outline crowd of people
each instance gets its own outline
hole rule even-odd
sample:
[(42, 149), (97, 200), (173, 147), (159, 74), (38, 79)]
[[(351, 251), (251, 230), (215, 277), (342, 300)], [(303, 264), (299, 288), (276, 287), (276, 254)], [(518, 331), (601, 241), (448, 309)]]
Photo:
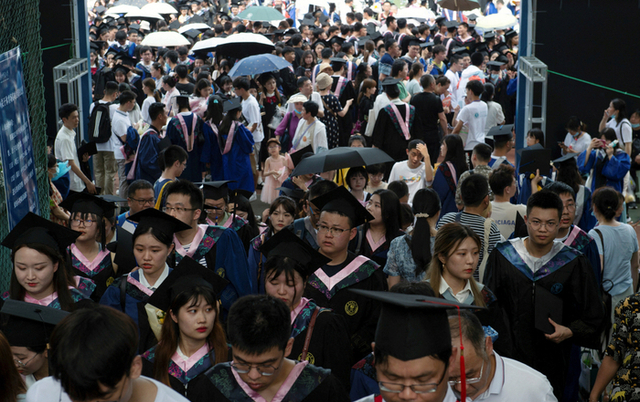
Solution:
[[(284, 15), (281, 21), (254, 21), (240, 13), (261, 4), (202, 0), (173, 2), (177, 12), (157, 21), (110, 14), (111, 2), (101, 0), (89, 11), (93, 92), (87, 138), (77, 142), (78, 105), (64, 104), (58, 112), (63, 125), (51, 145), (47, 164), (51, 198), (49, 220), (29, 212), (1, 243), (13, 253), (10, 286), (0, 302), (0, 401), (409, 401), (598, 401), (605, 393), (613, 401), (638, 401), (638, 249), (636, 231), (627, 221), (627, 209), (635, 208), (636, 172), (640, 163), (640, 110), (629, 113), (624, 99), (612, 99), (592, 139), (578, 116), (568, 117), (566, 136), (553, 163), (541, 129), (529, 130), (518, 164), (514, 164), (515, 106), (518, 60), (518, 25), (505, 30), (476, 30), (476, 23), (490, 13), (519, 15), (518, 1), (490, 0), (482, 10), (462, 13), (412, 1), (400, 9), (390, 1), (366, 4), (350, 0), (327, 8), (278, 0), (266, 4)], [(236, 50), (194, 47), (209, 38), (232, 39), (245, 32), (267, 39), (286, 68), (238, 76)], [(334, 170), (294, 175), (295, 168), (345, 147), (382, 149), (394, 162), (358, 166), (350, 161)], [(174, 31), (181, 30), (190, 46), (146, 46), (143, 39), (151, 33)], [(597, 360), (598, 373), (580, 382), (585, 352)], [(263, 211), (253, 210), (258, 199), (269, 206)]]

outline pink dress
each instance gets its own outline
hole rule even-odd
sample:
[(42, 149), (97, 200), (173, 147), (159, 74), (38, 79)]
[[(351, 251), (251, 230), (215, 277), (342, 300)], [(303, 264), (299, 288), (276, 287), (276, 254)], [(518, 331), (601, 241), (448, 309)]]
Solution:
[(281, 173), (280, 177), (276, 179), (274, 176), (269, 176), (265, 178), (263, 188), (261, 192), (261, 201), (265, 203), (270, 204), (278, 197), (279, 192), (280, 191), (276, 189), (281, 186), (284, 181), (289, 175), (290, 171), (286, 165), (285, 167), (285, 158), (279, 158), (275, 162), (269, 157), (270, 166), (270, 170), (275, 170)]

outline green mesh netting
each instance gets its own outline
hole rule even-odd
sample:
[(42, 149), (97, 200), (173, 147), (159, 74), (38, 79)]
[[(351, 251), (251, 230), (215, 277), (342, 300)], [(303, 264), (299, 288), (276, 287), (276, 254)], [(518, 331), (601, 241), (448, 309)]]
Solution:
[[(49, 218), (49, 184), (47, 174), (47, 140), (46, 133), (44, 88), (42, 71), (43, 67), (41, 51), (39, 0), (0, 0), (0, 54), (18, 46), (21, 48), (26, 90), (28, 100), (33, 148), (37, 176), (40, 211), (42, 216)], [(12, 267), (10, 260), (10, 251), (4, 247), (0, 247), (0, 292), (8, 290), (10, 274)], [(8, 232), (8, 222), (5, 199), (0, 199), (0, 239), (4, 238)], [(0, 195), (5, 193), (0, 182)]]

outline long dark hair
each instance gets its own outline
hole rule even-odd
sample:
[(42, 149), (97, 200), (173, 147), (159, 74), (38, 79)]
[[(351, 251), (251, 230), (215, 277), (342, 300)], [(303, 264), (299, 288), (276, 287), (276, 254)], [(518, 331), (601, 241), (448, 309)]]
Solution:
[(626, 102), (620, 98), (616, 98), (611, 101), (613, 107), (617, 112), (615, 119), (618, 124), (624, 119), (627, 117), (626, 114)]
[(234, 211), (242, 211), (248, 213), (247, 220), (249, 226), (252, 230), (251, 234), (252, 238), (259, 235), (259, 229), (253, 209), (249, 200), (244, 197), (237, 197), (229, 201), (235, 204)]
[(451, 162), (454, 166), (456, 170), (456, 176), (458, 180), (462, 173), (468, 169), (468, 167), (465, 158), (464, 150), (464, 146), (462, 140), (460, 136), (456, 134), (449, 134), (444, 137), (443, 140), (447, 147), (447, 152), (444, 158), (444, 162)]
[(495, 89), (494, 85), (491, 83), (488, 83), (484, 84), (484, 90), (480, 97), (480, 100), (486, 103), (493, 100)]
[(18, 281), (15, 272), (15, 255), (17, 251), (24, 247), (30, 248), (45, 255), (51, 260), (53, 264), (58, 263), (58, 268), (53, 275), (53, 280), (54, 292), (57, 292), (59, 302), (62, 310), (71, 311), (75, 310), (75, 304), (68, 286), (73, 286), (74, 282), (71, 276), (68, 262), (68, 255), (64, 256), (58, 251), (46, 245), (38, 243), (30, 243), (18, 246), (13, 251), (11, 257), (13, 268), (11, 272), (10, 285), (10, 298), (16, 300), (24, 301), (26, 290)]
[(103, 216), (90, 213), (79, 212), (75, 212), (70, 214), (68, 226), (71, 228), (71, 223), (75, 217), (84, 220), (90, 218), (94, 220), (95, 224), (99, 225), (98, 230), (96, 234), (96, 242), (99, 242), (102, 248), (105, 249), (106, 245), (106, 232), (105, 223), (103, 219), (102, 220)]
[(207, 109), (204, 115), (204, 121), (209, 121), (213, 124), (217, 126), (220, 124), (223, 119), (223, 104), (224, 100), (218, 95), (214, 94), (209, 97)]
[(415, 275), (418, 276), (425, 272), (432, 258), (431, 249), (431, 228), (427, 218), (439, 215), (441, 208), (441, 202), (439, 196), (435, 190), (426, 188), (417, 191), (413, 199), (412, 209), (416, 218), (411, 238), (409, 244), (414, 262), (416, 266)]
[(0, 331), (0, 401), (5, 402), (16, 402), (18, 395), (26, 392), (25, 386), (15, 366), (14, 359), (7, 339)]
[[(287, 196), (279, 196), (272, 202), (269, 208), (269, 216), (274, 213), (276, 209), (280, 206), (287, 212), (291, 214), (294, 219), (296, 218), (297, 214), (297, 205), (295, 201), (291, 198)], [(269, 236), (274, 235), (274, 229), (270, 219), (267, 219), (268, 232)]]
[[(216, 315), (212, 331), (207, 338), (206, 342), (210, 350), (213, 349), (215, 357), (210, 355), (211, 365), (228, 361), (228, 348), (225, 333), (221, 324), (217, 298), (212, 289), (201, 285), (197, 285), (189, 289), (178, 294), (171, 302), (170, 311), (177, 316), (180, 308), (186, 305), (190, 307), (195, 305), (201, 297), (210, 305), (216, 309)], [(161, 340), (156, 349), (155, 358), (155, 362), (153, 366), (153, 377), (166, 385), (170, 386), (168, 369), (169, 363), (179, 344), (180, 334), (180, 330), (178, 325), (168, 314), (163, 323), (161, 329)]]
[[(375, 191), (372, 195), (377, 195), (380, 197), (381, 211), (381, 218), (384, 223), (385, 229), (385, 236), (386, 240), (384, 244), (388, 245), (396, 236), (400, 231), (401, 226), (400, 217), (401, 212), (399, 199), (396, 194), (392, 191), (384, 189), (380, 189)], [(367, 224), (365, 229), (369, 229), (369, 224)]]
[(242, 110), (238, 107), (237, 109), (229, 110), (222, 120), (222, 122), (220, 125), (218, 139), (219, 146), (221, 150), (225, 150), (224, 149), (226, 145), (226, 140), (224, 137), (225, 134), (230, 135), (230, 131), (233, 121), (238, 121), (239, 117), (236, 117), (238, 112)]
[[(295, 277), (296, 267), (300, 266), (297, 261), (290, 257), (280, 256), (275, 256), (267, 259), (264, 265), (264, 277), (266, 283), (271, 278), (276, 278), (284, 272), (288, 283), (291, 283), (295, 284)], [(308, 278), (301, 275), (305, 287)], [(293, 299), (297, 298), (297, 294), (294, 288), (294, 294)]]
[(570, 186), (574, 191), (577, 195), (580, 189), (580, 185), (584, 185), (584, 181), (581, 175), (577, 166), (576, 158), (571, 158), (567, 160), (562, 162), (555, 165), (557, 172), (556, 181), (562, 182)]

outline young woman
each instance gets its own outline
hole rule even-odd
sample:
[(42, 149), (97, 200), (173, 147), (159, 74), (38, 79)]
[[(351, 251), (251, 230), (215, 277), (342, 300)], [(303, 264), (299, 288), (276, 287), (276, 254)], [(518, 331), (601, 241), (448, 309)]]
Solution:
[(12, 351), (6, 337), (0, 332), (0, 401), (5, 402), (22, 402), (26, 400), (26, 387), (19, 373), (16, 369), (16, 364), (21, 367), (16, 361), (16, 357), (12, 353)]
[(294, 343), (289, 357), (294, 360), (307, 361), (315, 365), (331, 369), (333, 373), (342, 383), (346, 390), (350, 381), (350, 343), (344, 319), (329, 309), (321, 308), (312, 300), (302, 296), (309, 277), (315, 270), (327, 263), (328, 259), (315, 250), (289, 230), (282, 230), (261, 247), (262, 252), (268, 256), (264, 265), (266, 279), (265, 286), (266, 293), (285, 302), (291, 311), (292, 333)]
[(488, 132), (492, 127), (504, 124), (505, 120), (503, 109), (500, 103), (494, 101), (495, 88), (492, 83), (485, 83), (484, 86), (484, 91), (481, 96), (480, 100), (487, 104), (487, 115), (485, 127), (485, 132)]
[(233, 92), (233, 88), (232, 81), (231, 77), (225, 75), (221, 78), (220, 78), (218, 83), (219, 87), (218, 91), (216, 91), (216, 95), (220, 96), (222, 99), (227, 100), (236, 96)]
[(401, 281), (414, 282), (419, 282), (424, 280), (426, 276), (426, 271), (432, 259), (436, 232), (436, 227), (440, 213), (440, 200), (438, 194), (432, 189), (420, 189), (414, 196), (412, 208), (415, 218), (415, 222), (412, 232), (391, 241), (384, 272), (388, 275), (387, 281), (390, 288)]
[(180, 111), (174, 110), (174, 105), (173, 98), (174, 98), (180, 95), (180, 91), (176, 87), (177, 82), (175, 76), (167, 75), (162, 77), (162, 88), (165, 92), (162, 101), (165, 105), (166, 110), (168, 116), (173, 116)]
[(367, 78), (362, 83), (357, 100), (358, 115), (358, 119), (355, 125), (355, 130), (361, 133), (365, 133), (368, 121), (369, 112), (373, 107), (375, 99), (375, 95), (377, 90), (377, 84), (373, 79)]
[(79, 277), (76, 285), (67, 268), (67, 247), (76, 240), (80, 233), (53, 223), (32, 213), (28, 213), (3, 240), (2, 245), (12, 250), (11, 259), (14, 266), (11, 274), (9, 291), (2, 295), (2, 299), (12, 299), (68, 311), (74, 311), (77, 307), (91, 303), (88, 298), (96, 286), (91, 282)]
[(113, 204), (92, 195), (84, 193), (75, 193), (64, 200), (61, 206), (70, 211), (69, 227), (81, 234), (68, 249), (71, 259), (72, 274), (89, 279), (94, 283), (96, 287), (91, 297), (95, 302), (99, 301), (109, 285), (114, 279), (116, 275), (116, 270), (113, 264), (111, 252), (107, 249), (104, 240), (106, 238), (104, 218), (107, 211), (115, 208)]
[(612, 187), (617, 191), (622, 192), (624, 179), (631, 166), (631, 161), (629, 156), (625, 151), (621, 149), (621, 142), (617, 140), (615, 131), (611, 128), (605, 128), (600, 135), (600, 139), (596, 138), (592, 139), (587, 149), (578, 156), (577, 165), (582, 173), (590, 173), (590, 185), (586, 186), (592, 191), (603, 186), (608, 186)]
[(200, 79), (195, 83), (193, 97), (195, 98), (190, 100), (190, 107), (191, 111), (197, 114), (199, 118), (203, 118), (205, 113), (207, 109), (207, 104), (209, 97), (213, 92), (213, 89), (209, 80), (205, 79)]
[(630, 154), (632, 149), (632, 127), (630, 122), (627, 118), (626, 104), (624, 100), (617, 98), (611, 101), (608, 108), (604, 112), (602, 119), (599, 125), (599, 129), (601, 133), (605, 128), (611, 128), (614, 130), (620, 146), (624, 151)]
[(297, 215), (297, 207), (295, 201), (289, 197), (285, 196), (280, 196), (275, 199), (268, 209), (268, 215), (267, 224), (268, 230), (264, 233), (252, 239), (248, 254), (248, 265), (254, 281), (254, 289), (258, 289), (259, 293), (264, 293), (264, 285), (265, 281), (264, 264), (266, 258), (262, 253), (260, 247), (274, 235), (293, 223)]
[(556, 172), (555, 181), (562, 182), (570, 186), (574, 190), (576, 197), (575, 224), (582, 229), (586, 231), (590, 230), (598, 223), (592, 213), (592, 192), (587, 188), (578, 168), (575, 154), (568, 154), (572, 157), (565, 156), (553, 161), (553, 167)]
[(184, 258), (176, 269), (149, 299), (150, 304), (162, 310), (164, 314), (161, 330), (161, 340), (158, 344), (142, 354), (142, 374), (155, 379), (169, 386), (177, 392), (188, 398), (188, 389), (200, 380), (209, 381), (203, 373), (215, 364), (228, 361), (228, 348), (219, 313), (218, 295), (228, 283), (212, 271), (203, 267), (190, 258)]
[(457, 184), (461, 174), (468, 169), (465, 159), (464, 148), (461, 137), (456, 134), (451, 134), (444, 137), (441, 147), (441, 155), (444, 156), (444, 161), (438, 167), (436, 171), (432, 187), (438, 194), (440, 198), (442, 207), (440, 214), (441, 217), (450, 212), (458, 212), (455, 202), (455, 195)]
[(282, 152), (288, 152), (292, 146), (291, 141), (299, 123), (302, 117), (303, 109), (303, 104), (308, 100), (303, 94), (297, 94), (290, 97), (287, 103), (292, 103), (294, 107), (293, 111), (287, 112), (275, 131), (274, 134), (275, 138), (279, 139), (282, 148)]
[(174, 97), (173, 106), (170, 108), (175, 112), (175, 116), (167, 123), (166, 135), (170, 140), (173, 145), (177, 145), (183, 148), (188, 154), (187, 166), (180, 177), (182, 179), (187, 179), (193, 182), (198, 182), (202, 181), (203, 175), (203, 167), (201, 163), (201, 155), (203, 146), (202, 121), (196, 114), (191, 111), (189, 103), (189, 97), (179, 95)]
[(317, 59), (314, 55), (313, 50), (308, 50), (303, 52), (300, 62), (300, 66), (295, 70), (296, 77), (305, 77), (307, 71), (311, 71), (315, 67)]
[(613, 311), (620, 301), (633, 294), (638, 282), (638, 243), (636, 233), (633, 227), (625, 223), (621, 223), (616, 220), (616, 214), (619, 204), (619, 192), (609, 187), (601, 187), (594, 192), (592, 197), (593, 205), (593, 212), (598, 222), (597, 226), (588, 232), (597, 244), (602, 264), (602, 286), (612, 297), (612, 309), (611, 314), (612, 324), (614, 316)]
[(364, 191), (368, 184), (368, 174), (366, 169), (361, 166), (350, 168), (346, 175), (346, 183), (347, 183), (351, 193), (363, 206), (366, 206), (368, 199), (369, 201), (370, 194)]
[(151, 76), (154, 80), (156, 85), (156, 88), (162, 88), (162, 79), (164, 75), (164, 69), (162, 64), (158, 62), (154, 62), (151, 66), (150, 70), (151, 74)]
[(51, 180), (58, 174), (58, 166), (56, 158), (52, 153), (47, 155), (48, 160), (47, 171), (50, 187), (50, 220), (55, 223), (64, 226), (68, 224), (70, 216), (64, 209), (59, 206), (63, 199), (59, 191)]
[(154, 78), (147, 78), (142, 81), (143, 91), (147, 97), (143, 102), (141, 109), (142, 118), (146, 124), (151, 124), (151, 120), (148, 113), (149, 107), (152, 103), (158, 102), (162, 102), (160, 95), (156, 91), (156, 84)]
[(333, 81), (329, 75), (324, 73), (319, 73), (316, 79), (316, 84), (323, 103), (325, 112), (324, 117), (319, 119), (324, 125), (326, 128), (326, 133), (329, 149), (332, 149), (338, 146), (340, 132), (339, 134), (338, 116), (343, 118), (348, 111), (353, 99), (348, 100), (344, 108), (342, 107), (338, 98), (331, 92), (331, 88)]
[(424, 66), (419, 62), (413, 63), (409, 72), (409, 81), (406, 85), (406, 89), (409, 94), (413, 96), (418, 93), (422, 92), (422, 88), (420, 84), (420, 79), (424, 72)]
[(349, 243), (349, 250), (358, 255), (362, 255), (368, 257), (382, 267), (386, 266), (387, 256), (391, 242), (397, 237), (402, 235), (400, 217), (401, 210), (399, 201), (396, 194), (389, 190), (376, 190), (366, 204), (366, 210), (375, 218), (365, 224), (354, 239)]
[(592, 138), (586, 131), (586, 126), (577, 116), (571, 116), (566, 126), (567, 134), (563, 143), (557, 144), (561, 147), (563, 155), (570, 153), (574, 153), (578, 154), (586, 150)]
[(130, 216), (130, 220), (138, 223), (132, 237), (133, 253), (138, 265), (138, 269), (116, 279), (107, 289), (99, 303), (118, 309), (129, 315), (136, 323), (140, 331), (140, 350), (145, 351), (155, 343), (155, 338), (151, 333), (152, 326), (159, 329), (158, 318), (152, 315), (148, 315), (147, 319), (139, 320), (139, 311), (145, 312), (144, 306), (152, 294), (163, 282), (171, 271), (166, 261), (174, 248), (173, 239), (174, 233), (190, 229), (190, 226), (171, 216), (153, 208), (149, 208)]
[(544, 139), (544, 134), (542, 130), (538, 128), (533, 128), (527, 133), (526, 140), (526, 146), (529, 147), (538, 144), (542, 145), (544, 147), (545, 144)]
[(383, 181), (386, 170), (385, 164), (375, 164), (373, 165), (367, 165), (366, 169), (368, 176), (368, 184), (365, 188), (365, 192), (372, 193), (380, 189), (387, 189), (388, 183)]

